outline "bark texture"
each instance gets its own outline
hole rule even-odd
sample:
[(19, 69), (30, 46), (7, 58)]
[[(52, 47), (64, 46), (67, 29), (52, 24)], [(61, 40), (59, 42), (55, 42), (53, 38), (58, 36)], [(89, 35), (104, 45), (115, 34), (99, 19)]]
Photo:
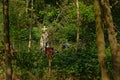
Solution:
[(113, 67), (113, 76), (114, 80), (120, 80), (120, 46), (118, 42), (117, 43), (117, 38), (116, 37), (117, 33), (115, 32), (115, 28), (114, 23), (112, 17), (110, 5), (109, 0), (101, 0), (101, 4), (102, 4), (104, 10), (105, 20), (108, 32), (108, 34), (110, 45), (112, 55)]
[(94, 0), (94, 5), (96, 20), (96, 39), (98, 51), (98, 60), (100, 65), (101, 71), (101, 80), (110, 80), (109, 73), (108, 75), (108, 70), (106, 66), (106, 60), (105, 47), (104, 34), (102, 22), (101, 15), (101, 9), (100, 5), (99, 0)]
[(9, 29), (9, 0), (3, 0), (3, 11), (4, 25), (4, 37), (5, 51), (5, 55), (6, 59), (5, 57), (6, 71), (6, 80), (12, 80), (12, 66), (11, 62), (12, 58), (11, 60), (10, 47), (10, 42)]

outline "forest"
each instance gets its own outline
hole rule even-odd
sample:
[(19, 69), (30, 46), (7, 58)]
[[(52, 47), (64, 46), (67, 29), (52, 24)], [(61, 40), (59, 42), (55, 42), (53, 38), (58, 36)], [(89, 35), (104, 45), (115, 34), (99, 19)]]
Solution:
[(120, 22), (120, 0), (0, 0), (0, 80), (120, 80)]

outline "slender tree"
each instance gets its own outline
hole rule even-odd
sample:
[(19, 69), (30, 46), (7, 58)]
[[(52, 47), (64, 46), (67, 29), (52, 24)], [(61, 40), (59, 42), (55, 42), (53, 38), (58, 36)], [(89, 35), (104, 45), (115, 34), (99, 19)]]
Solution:
[(29, 1), (31, 0), (26, 0), (26, 13), (28, 13), (29, 5)]
[(110, 44), (111, 51), (112, 55), (113, 67), (113, 76), (114, 80), (120, 80), (120, 45), (117, 41), (116, 35), (118, 34), (115, 32), (115, 28), (114, 23), (112, 17), (110, 5), (109, 0), (101, 0), (101, 3), (104, 10), (103, 9), (106, 24), (108, 32), (108, 36)]
[[(33, 0), (31, 0), (31, 9), (30, 18), (30, 22), (29, 33), (29, 37), (28, 48), (28, 52), (30, 52), (32, 40), (31, 41), (32, 37), (32, 20), (33, 16), (32, 18), (33, 14)], [(27, 5), (28, 5), (28, 4), (27, 3)], [(29, 13), (28, 12), (28, 14), (29, 14)]]
[(96, 39), (98, 51), (98, 58), (101, 70), (101, 80), (110, 80), (108, 72), (106, 65), (106, 60), (105, 47), (104, 34), (103, 27), (102, 23), (103, 25), (101, 17), (101, 10), (99, 0), (94, 0), (94, 6), (96, 18)]
[(10, 47), (10, 41), (9, 28), (10, 28), (9, 25), (9, 0), (3, 0), (3, 11), (4, 25), (4, 39), (5, 51), (5, 55), (6, 59), (5, 57), (6, 71), (6, 80), (12, 80), (12, 66), (11, 62), (12, 58), (11, 60)]
[(76, 5), (76, 9), (77, 21), (76, 20), (77, 24), (77, 33), (76, 42), (77, 46), (76, 44), (76, 50), (78, 50), (79, 41), (80, 29), (81, 22), (80, 19), (81, 21), (80, 16), (80, 12), (79, 5), (79, 1), (77, 0), (75, 0), (76, 2), (75, 1)]

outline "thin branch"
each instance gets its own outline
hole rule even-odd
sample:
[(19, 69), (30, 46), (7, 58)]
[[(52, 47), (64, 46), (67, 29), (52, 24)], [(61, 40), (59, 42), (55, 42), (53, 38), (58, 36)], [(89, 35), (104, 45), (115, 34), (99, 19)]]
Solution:
[(118, 1), (118, 0), (114, 2), (111, 6), (111, 8), (117, 5), (120, 1)]

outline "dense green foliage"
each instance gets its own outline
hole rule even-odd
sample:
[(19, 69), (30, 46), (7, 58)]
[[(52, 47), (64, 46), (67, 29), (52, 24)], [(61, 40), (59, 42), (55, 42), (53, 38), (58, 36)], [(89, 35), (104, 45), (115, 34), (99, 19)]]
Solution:
[[(52, 69), (51, 80), (100, 80), (100, 72), (97, 54), (96, 48), (96, 44), (95, 23), (94, 11), (92, 2), (91, 0), (87, 0), (83, 2), (83, 0), (79, 0), (80, 10), (80, 15), (82, 20), (81, 23), (82, 23), (80, 27), (80, 36), (79, 49), (76, 53), (75, 47), (76, 49), (76, 35), (77, 31), (76, 22), (76, 9), (75, 5), (74, 0), (68, 0), (68, 3), (65, 3), (66, 0), (57, 0), (50, 0), (54, 2), (47, 3), (46, 1), (42, 0), (34, 0), (34, 8), (32, 16), (33, 16), (33, 19), (30, 18), (28, 14), (26, 14), (26, 4), (24, 0), (11, 0), (10, 3), (10, 36), (11, 44), (13, 44), (16, 52), (13, 57), (13, 66), (14, 74), (19, 75), (20, 80), (47, 80), (48, 76), (48, 60), (45, 54), (40, 52), (40, 45), (41, 29), (44, 25), (48, 27), (48, 31), (51, 35), (50, 38), (55, 51), (54, 55), (52, 57)], [(118, 14), (120, 11), (119, 3), (118, 5), (114, 7), (113, 12), (114, 19), (117, 26), (119, 26), (120, 26), (120, 19), (118, 19)], [(31, 24), (32, 22), (32, 45), (30, 54), (29, 52), (28, 54), (27, 50), (29, 35), (29, 28)], [(0, 41), (2, 41), (3, 35), (3, 28), (2, 30), (3, 24), (2, 9), (1, 2), (0, 5)], [(111, 63), (111, 57), (108, 45), (106, 45), (107, 49), (106, 51), (108, 56), (108, 60), (109, 68), (112, 76)], [(67, 40), (70, 44), (69, 48), (62, 49), (60, 45), (66, 42)], [(1, 51), (3, 46), (0, 42), (0, 49)], [(1, 59), (4, 58), (4, 54), (1, 54)], [(120, 28), (116, 27), (119, 29), (116, 29), (119, 34)], [(119, 37), (120, 33), (118, 36)]]

